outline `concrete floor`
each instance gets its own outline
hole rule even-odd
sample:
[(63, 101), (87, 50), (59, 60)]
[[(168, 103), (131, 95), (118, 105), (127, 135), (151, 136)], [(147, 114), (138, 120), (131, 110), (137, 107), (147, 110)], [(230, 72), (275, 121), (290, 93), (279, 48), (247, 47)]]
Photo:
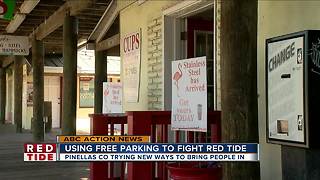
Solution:
[[(18, 134), (10, 132), (4, 132), (6, 133), (0, 131), (0, 179), (11, 180), (11, 179), (44, 180), (84, 180), (89, 178), (89, 163), (79, 162), (23, 162), (23, 145), (28, 142), (32, 142), (32, 133), (26, 133)], [(51, 133), (46, 135), (45, 142), (55, 142), (55, 134)]]

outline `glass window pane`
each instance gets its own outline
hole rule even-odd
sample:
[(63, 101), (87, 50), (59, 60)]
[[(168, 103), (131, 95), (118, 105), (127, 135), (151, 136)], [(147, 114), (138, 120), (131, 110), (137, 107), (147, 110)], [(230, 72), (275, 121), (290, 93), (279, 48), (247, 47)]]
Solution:
[(206, 56), (206, 34), (202, 33), (196, 33), (196, 57), (205, 56)]
[(214, 107), (214, 76), (214, 72), (213, 47), (213, 34), (209, 34), (209, 32), (196, 32), (195, 35), (195, 57), (207, 56), (207, 107), (212, 110)]
[(213, 81), (214, 83), (213, 79), (214, 75), (213, 74), (213, 70), (214, 66), (213, 65), (213, 61), (207, 61), (207, 83), (208, 85), (212, 85), (214, 84)]
[(208, 37), (207, 41), (208, 43), (208, 48), (207, 59), (213, 59), (213, 35), (212, 34), (208, 34), (207, 38)]
[(214, 107), (214, 95), (213, 91), (214, 93), (214, 88), (213, 86), (209, 86), (207, 90), (207, 105), (208, 109), (213, 109)]

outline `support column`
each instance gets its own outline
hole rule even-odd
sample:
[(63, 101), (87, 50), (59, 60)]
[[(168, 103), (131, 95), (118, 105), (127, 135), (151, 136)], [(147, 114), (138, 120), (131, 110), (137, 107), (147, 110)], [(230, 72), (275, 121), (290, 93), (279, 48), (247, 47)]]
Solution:
[(0, 124), (5, 124), (5, 115), (6, 99), (6, 76), (5, 67), (4, 69), (1, 65), (0, 70)]
[(63, 91), (64, 95), (63, 104), (63, 110), (62, 131), (62, 135), (76, 135), (76, 118), (77, 96), (77, 43), (78, 23), (76, 18), (67, 14), (64, 20), (63, 31), (63, 55), (64, 59), (63, 76)]
[(285, 180), (298, 180), (302, 179), (309, 180), (316, 180), (320, 179), (320, 158), (319, 153), (320, 155), (320, 149), (316, 148), (307, 149), (303, 148), (287, 146), (283, 145), (281, 148), (282, 166), (282, 179)]
[(22, 96), (23, 78), (23, 56), (14, 56), (15, 60), (14, 58), (14, 122), (16, 125), (16, 132), (18, 133), (22, 133)]
[(33, 130), (32, 128), (33, 137), (34, 141), (39, 142), (43, 141), (44, 139), (44, 125), (43, 121), (44, 103), (44, 51), (43, 42), (38, 40), (34, 39), (32, 43), (32, 56), (33, 78)]
[(103, 51), (95, 51), (95, 75), (94, 94), (94, 113), (102, 113), (103, 97), (103, 81), (104, 83), (107, 79), (107, 59), (104, 58), (106, 57)]
[[(222, 141), (232, 143), (259, 143), (258, 130), (257, 101), (257, 10), (258, 4), (257, 0), (246, 0), (244, 1), (232, 0), (221, 1), (221, 60), (221, 92), (222, 118), (221, 122), (222, 126)], [(233, 180), (244, 179), (250, 180), (259, 179), (260, 175), (259, 162), (229, 162), (223, 164), (223, 179)]]

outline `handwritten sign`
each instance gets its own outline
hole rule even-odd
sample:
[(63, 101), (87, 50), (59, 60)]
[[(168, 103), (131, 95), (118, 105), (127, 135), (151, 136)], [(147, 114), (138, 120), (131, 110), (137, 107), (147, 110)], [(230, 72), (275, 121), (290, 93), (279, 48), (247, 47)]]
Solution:
[[(121, 113), (123, 113), (122, 102), (122, 84), (119, 82), (104, 82), (103, 85), (103, 108), (102, 110), (104, 114)], [(121, 124), (114, 124), (114, 134), (116, 135), (120, 135), (121, 133)], [(127, 133), (126, 130), (126, 124), (125, 127), (125, 133)]]
[(194, 58), (181, 60), (172, 62), (172, 116), (171, 118), (172, 130), (182, 130), (207, 132), (207, 89), (206, 66), (206, 57), (200, 57), (198, 58)]
[(140, 52), (141, 44), (141, 35), (140, 31), (138, 31), (124, 36), (121, 41), (122, 43), (122, 48), (123, 58), (122, 56), (123, 64), (123, 72), (124, 76), (123, 80), (124, 88), (124, 94), (126, 94), (125, 99), (126, 102), (138, 102), (139, 100), (140, 75), (140, 56), (141, 50)]
[(118, 82), (104, 82), (103, 85), (103, 113), (121, 113), (123, 112), (122, 107), (122, 84)]
[(80, 108), (90, 108), (94, 107), (94, 81), (93, 77), (80, 77), (80, 81), (79, 84), (80, 88), (79, 93), (79, 104)]
[(27, 36), (14, 36), (4, 35), (0, 35), (0, 55), (29, 55), (29, 40)]

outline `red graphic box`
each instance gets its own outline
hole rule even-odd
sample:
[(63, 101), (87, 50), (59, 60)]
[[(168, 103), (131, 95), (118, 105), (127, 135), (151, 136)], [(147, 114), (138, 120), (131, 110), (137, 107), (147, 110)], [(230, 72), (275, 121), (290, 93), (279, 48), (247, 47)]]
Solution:
[(32, 144), (26, 143), (28, 144), (24, 144), (24, 161), (56, 161), (56, 144)]

